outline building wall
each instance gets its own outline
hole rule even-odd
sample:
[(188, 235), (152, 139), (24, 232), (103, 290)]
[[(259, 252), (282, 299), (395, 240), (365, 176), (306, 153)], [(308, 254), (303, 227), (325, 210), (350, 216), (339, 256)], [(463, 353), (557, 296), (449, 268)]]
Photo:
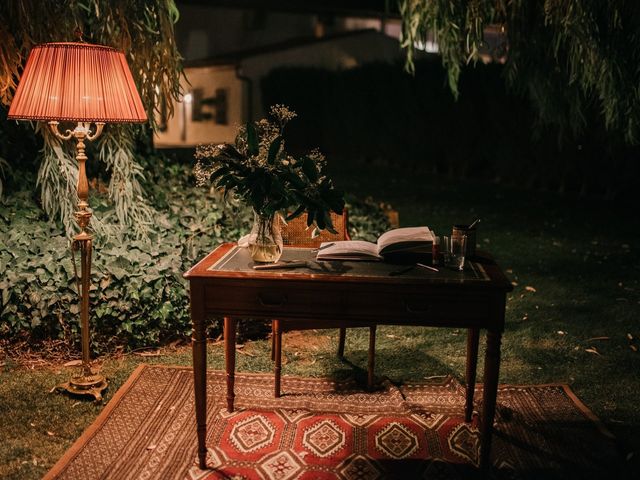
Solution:
[(310, 67), (337, 70), (347, 69), (373, 62), (395, 63), (401, 61), (402, 53), (397, 40), (375, 31), (369, 31), (358, 34), (287, 49), (245, 59), (241, 62), (239, 70), (242, 75), (251, 78), (251, 118), (255, 120), (264, 117), (265, 113), (262, 104), (261, 79), (273, 69), (279, 67)]
[[(246, 106), (244, 82), (237, 77), (235, 66), (208, 66), (210, 67), (185, 68), (185, 72), (188, 82), (183, 80), (182, 88), (185, 93), (183, 100), (174, 106), (175, 110), (173, 117), (166, 119), (166, 128), (162, 131), (158, 131), (154, 137), (154, 144), (158, 147), (183, 147), (194, 146), (204, 143), (213, 143), (232, 142), (235, 138), (238, 126), (245, 122), (246, 114), (242, 109)], [(226, 124), (217, 123), (215, 118), (197, 120), (193, 118), (194, 109), (198, 108), (197, 101), (200, 97), (204, 99), (216, 96), (216, 89), (223, 89), (226, 94)], [(216, 111), (215, 107), (200, 104), (201, 114), (215, 116)]]

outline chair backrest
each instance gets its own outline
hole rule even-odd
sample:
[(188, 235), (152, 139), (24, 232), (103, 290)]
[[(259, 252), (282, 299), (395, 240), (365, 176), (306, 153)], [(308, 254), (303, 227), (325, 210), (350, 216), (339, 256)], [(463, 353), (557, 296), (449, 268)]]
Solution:
[(334, 234), (326, 230), (322, 230), (318, 236), (314, 238), (311, 237), (313, 227), (307, 227), (307, 215), (306, 213), (288, 222), (287, 225), (282, 225), (282, 236), (284, 245), (303, 247), (317, 247), (323, 242), (337, 241), (349, 239), (347, 227), (347, 212), (345, 208), (342, 215), (337, 214), (333, 212), (330, 213), (333, 225), (338, 234)]

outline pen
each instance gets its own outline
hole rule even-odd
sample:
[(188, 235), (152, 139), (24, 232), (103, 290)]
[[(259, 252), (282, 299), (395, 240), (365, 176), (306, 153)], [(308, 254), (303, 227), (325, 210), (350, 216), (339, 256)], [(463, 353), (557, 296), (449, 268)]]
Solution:
[(253, 270), (265, 270), (280, 269), (284, 269), (304, 267), (308, 267), (308, 261), (299, 260), (293, 260), (295, 261), (281, 262), (270, 264), (265, 264), (253, 265)]
[(420, 263), (416, 263), (417, 266), (422, 267), (436, 272), (440, 272), (439, 271), (437, 268), (424, 264)]
[(314, 251), (319, 251), (330, 247), (336, 244), (334, 243), (336, 242), (333, 242), (326, 244), (318, 248), (314, 249)]

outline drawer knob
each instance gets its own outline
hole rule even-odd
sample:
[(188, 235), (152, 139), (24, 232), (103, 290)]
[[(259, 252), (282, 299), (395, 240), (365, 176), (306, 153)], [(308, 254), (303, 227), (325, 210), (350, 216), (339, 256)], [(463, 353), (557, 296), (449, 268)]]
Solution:
[(405, 308), (407, 312), (411, 313), (420, 314), (424, 314), (429, 313), (431, 309), (431, 305), (424, 303), (411, 303), (407, 301), (404, 301)]
[(282, 306), (286, 303), (287, 299), (285, 295), (277, 296), (279, 297), (270, 298), (259, 293), (258, 299), (261, 306), (268, 307)]

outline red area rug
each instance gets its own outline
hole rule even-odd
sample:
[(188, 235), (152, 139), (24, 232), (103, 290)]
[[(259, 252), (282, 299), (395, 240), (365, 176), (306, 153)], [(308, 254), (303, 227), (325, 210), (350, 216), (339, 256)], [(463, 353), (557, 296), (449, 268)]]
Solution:
[[(418, 478), (463, 479), (474, 475), (478, 454), (478, 433), (474, 422), (467, 424), (463, 421), (464, 389), (450, 377), (426, 384), (407, 384), (398, 387), (387, 380), (376, 393), (366, 393), (352, 381), (338, 382), (326, 379), (283, 377), (283, 398), (275, 399), (272, 392), (273, 379), (271, 374), (238, 374), (236, 378), (236, 412), (229, 414), (224, 407), (224, 372), (208, 372), (208, 470), (200, 470), (197, 465), (192, 373), (189, 368), (141, 366), (117, 393), (96, 421), (44, 478), (85, 479), (216, 479), (221, 478), (254, 479), (335, 479)], [(492, 458), (492, 478), (622, 478), (624, 464), (608, 434), (565, 385), (500, 387)]]

